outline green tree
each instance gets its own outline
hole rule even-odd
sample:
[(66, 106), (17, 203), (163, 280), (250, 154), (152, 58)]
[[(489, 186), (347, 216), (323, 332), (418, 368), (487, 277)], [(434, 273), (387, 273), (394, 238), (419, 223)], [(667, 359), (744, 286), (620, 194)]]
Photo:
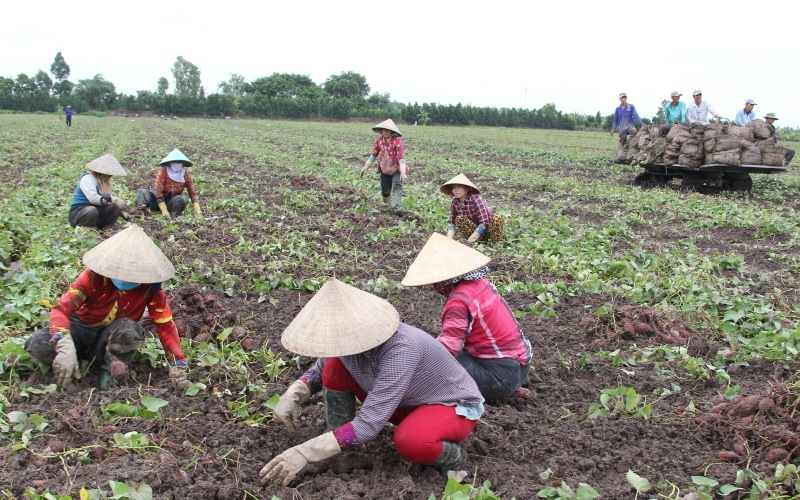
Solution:
[(652, 118), (652, 123), (657, 124), (665, 124), (665, 113), (664, 108), (670, 103), (666, 99), (662, 100), (657, 112)]
[(390, 94), (388, 92), (384, 93), (379, 93), (377, 92), (370, 95), (367, 101), (369, 108), (376, 109), (388, 109), (391, 104)]
[(231, 73), (228, 81), (223, 81), (219, 84), (218, 89), (222, 94), (229, 95), (236, 97), (240, 97), (246, 93), (247, 84), (245, 80), (244, 76), (233, 73)]
[(284, 73), (273, 73), (271, 76), (259, 78), (247, 86), (246, 91), (252, 94), (264, 95), (271, 98), (286, 98), (295, 99), (303, 97), (311, 99), (316, 99), (324, 95), (322, 91), (314, 81), (309, 77), (305, 75)]
[(357, 73), (351, 71), (349, 72), (343, 72), (338, 75), (331, 75), (322, 86), (329, 95), (335, 98), (358, 99), (362, 99), (366, 98), (370, 91), (370, 87), (367, 82), (366, 77)]
[(100, 110), (104, 110), (111, 106), (113, 107), (116, 96), (115, 86), (110, 82), (104, 79), (101, 74), (97, 74), (92, 79), (80, 80), (74, 90), (74, 95), (88, 104), (90, 108), (94, 108)]
[(13, 104), (13, 97), (14, 83), (15, 83), (13, 79), (0, 76), (0, 109), (14, 109)]
[(167, 78), (165, 77), (160, 77), (157, 83), (157, 94), (161, 96), (164, 96), (169, 88), (169, 82)]
[(56, 97), (69, 96), (75, 85), (67, 79), (70, 74), (70, 67), (66, 62), (61, 52), (58, 52), (55, 57), (53, 62), (50, 67), (50, 73), (54, 75), (55, 82), (52, 86), (53, 93)]
[(200, 72), (199, 68), (181, 56), (178, 56), (176, 61), (173, 65), (172, 70), (172, 74), (175, 81), (175, 94), (179, 97), (199, 97), (202, 89), (201, 84)]

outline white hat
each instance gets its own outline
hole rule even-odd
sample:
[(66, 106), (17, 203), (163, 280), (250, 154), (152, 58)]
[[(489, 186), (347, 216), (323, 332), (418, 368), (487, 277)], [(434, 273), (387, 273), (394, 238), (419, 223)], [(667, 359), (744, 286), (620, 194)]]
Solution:
[(131, 225), (86, 252), (83, 257), (84, 264), (93, 271), (103, 276), (132, 283), (160, 283), (171, 278), (175, 275), (175, 268), (165, 255), (138, 225)]
[(682, 94), (681, 93), (677, 91), (673, 91), (671, 94), (671, 97), (682, 96)]
[(388, 119), (373, 127), (372, 130), (379, 133), (381, 129), (386, 129), (394, 132), (398, 134), (397, 135), (402, 137), (402, 135), (398, 128), (392, 119)]
[(465, 174), (461, 173), (454, 177), (445, 183), (440, 187), (440, 191), (445, 194), (452, 196), (452, 190), (454, 185), (462, 185), (472, 189), (475, 194), (479, 194), (480, 191)]
[(426, 285), (448, 280), (468, 273), (484, 267), (490, 262), (491, 258), (472, 248), (438, 233), (433, 233), (412, 263), (401, 283), (410, 287)]
[(747, 99), (746, 102), (746, 104), (753, 105), (757, 105), (757, 103), (752, 99)]
[(699, 89), (695, 89), (692, 94), (693, 97), (698, 95), (702, 95), (702, 91)]
[(104, 154), (104, 155), (86, 164), (86, 169), (101, 174), (105, 174), (113, 176), (125, 176), (126, 172), (117, 159), (110, 154)]
[(383, 343), (395, 333), (400, 323), (399, 315), (395, 308), (386, 300), (332, 278), (328, 280), (303, 308), (283, 332), (281, 342), (288, 350), (305, 356), (316, 357), (336, 357), (362, 353)]

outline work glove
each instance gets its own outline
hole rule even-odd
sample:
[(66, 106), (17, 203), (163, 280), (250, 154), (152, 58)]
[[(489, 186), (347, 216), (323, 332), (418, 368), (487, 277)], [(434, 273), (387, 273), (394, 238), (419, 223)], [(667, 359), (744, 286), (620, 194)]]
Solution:
[(400, 176), (402, 181), (406, 181), (408, 177), (408, 175), (405, 168), (402, 166), (401, 165)]
[(292, 434), (296, 434), (298, 429), (300, 406), (309, 400), (311, 395), (309, 387), (302, 380), (297, 380), (292, 383), (281, 397), (273, 412), (275, 416)]
[(288, 449), (273, 459), (261, 469), (259, 476), (265, 481), (274, 479), (280, 481), (283, 486), (287, 486), (308, 463), (315, 463), (341, 453), (341, 449), (333, 433), (328, 432), (320, 436)]
[(365, 163), (360, 172), (360, 175), (363, 176), (365, 172), (369, 169), (372, 163), (372, 162), (369, 158)]
[(476, 231), (472, 233), (468, 239), (467, 242), (471, 244), (476, 242), (480, 239), (481, 235), (481, 234)]
[(106, 194), (106, 195), (101, 196), (101, 205), (104, 206), (108, 205), (112, 203), (112, 199), (110, 194)]
[(199, 217), (202, 216), (201, 208), (200, 207), (199, 202), (193, 202), (194, 213)]
[(165, 202), (161, 202), (157, 204), (163, 216), (166, 219), (171, 219), (171, 216), (166, 206)]
[(448, 229), (446, 236), (451, 239), (455, 239), (454, 238), (456, 232), (455, 229)]
[(188, 378), (188, 367), (185, 361), (179, 360), (169, 364), (169, 377), (173, 386), (180, 389), (186, 389), (191, 383)]
[(73, 377), (77, 379), (81, 376), (74, 343), (70, 335), (67, 335), (56, 342), (56, 355), (52, 367), (57, 385), (63, 389), (69, 385)]

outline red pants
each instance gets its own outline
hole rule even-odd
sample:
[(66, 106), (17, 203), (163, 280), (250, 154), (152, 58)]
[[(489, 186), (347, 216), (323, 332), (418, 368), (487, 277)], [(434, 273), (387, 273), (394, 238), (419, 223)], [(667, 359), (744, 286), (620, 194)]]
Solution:
[[(436, 404), (430, 404), (414, 408), (396, 409), (389, 421), (397, 426), (393, 439), (399, 454), (404, 458), (410, 461), (423, 464), (432, 464), (441, 454), (443, 441), (460, 442), (467, 438), (477, 424), (477, 422), (456, 414), (456, 407)], [(329, 358), (324, 366), (322, 385), (326, 388), (338, 391), (352, 391), (360, 401), (364, 401), (368, 395), (356, 382), (338, 358)]]

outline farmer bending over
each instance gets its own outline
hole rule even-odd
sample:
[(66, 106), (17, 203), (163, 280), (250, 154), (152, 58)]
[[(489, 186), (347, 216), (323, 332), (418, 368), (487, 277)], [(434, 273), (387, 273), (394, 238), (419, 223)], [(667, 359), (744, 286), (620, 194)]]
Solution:
[(73, 377), (80, 378), (79, 359), (97, 362), (101, 369), (100, 386), (105, 389), (110, 380), (121, 382), (127, 380), (129, 363), (142, 340), (144, 330), (138, 323), (146, 307), (156, 327), (170, 367), (169, 376), (176, 385), (183, 386), (188, 385), (187, 367), (165, 292), (161, 289), (161, 282), (174, 277), (175, 269), (168, 259), (139, 226), (133, 225), (99, 244), (84, 255), (83, 260), (87, 268), (60, 298), (56, 306), (51, 309), (49, 326), (36, 331), (25, 344), (25, 349), (33, 358), (46, 365), (51, 366), (58, 386), (63, 388), (69, 385)]
[[(322, 390), (328, 432), (285, 451), (270, 461), (260, 472), (261, 477), (288, 485), (307, 463), (317, 462), (336, 455), (346, 448), (375, 439), (388, 422), (395, 424), (394, 442), (399, 454), (409, 461), (433, 466), (443, 474), (461, 467), (463, 456), (458, 444), (471, 433), (483, 412), (483, 399), (474, 381), (443, 347), (424, 331), (400, 322), (398, 313), (388, 301), (331, 278), (311, 299), (282, 334), (282, 344), (291, 351), (306, 356), (318, 357), (316, 363), (284, 393), (274, 411), (275, 416), (294, 434), (297, 430), (300, 406), (313, 394)], [(363, 403), (357, 416), (355, 410), (356, 397)]]
[(412, 287), (432, 284), (434, 290), (447, 298), (442, 314), (442, 330), (438, 340), (472, 376), (486, 401), (495, 402), (511, 396), (528, 397), (531, 391), (521, 387), (529, 373), (532, 351), (530, 343), (521, 330), (512, 312), (493, 283), (487, 279), (487, 265), (491, 259), (480, 252), (437, 233), (433, 233), (408, 270), (402, 281), (403, 285)]
[(68, 221), (72, 227), (80, 226), (102, 228), (113, 225), (120, 216), (127, 220), (129, 216), (125, 211), (128, 205), (121, 199), (112, 195), (111, 176), (125, 176), (126, 172), (116, 158), (108, 153), (86, 164), (87, 171), (82, 174), (75, 190), (71, 207), (68, 216)]
[[(195, 215), (202, 216), (199, 200), (194, 181), (187, 168), (194, 164), (178, 149), (176, 148), (160, 162), (161, 167), (156, 175), (154, 191), (143, 188), (137, 190), (135, 201), (136, 206), (143, 205), (151, 211), (159, 210), (165, 219), (181, 215), (191, 200)], [(188, 196), (182, 194), (185, 188), (188, 192)]]

